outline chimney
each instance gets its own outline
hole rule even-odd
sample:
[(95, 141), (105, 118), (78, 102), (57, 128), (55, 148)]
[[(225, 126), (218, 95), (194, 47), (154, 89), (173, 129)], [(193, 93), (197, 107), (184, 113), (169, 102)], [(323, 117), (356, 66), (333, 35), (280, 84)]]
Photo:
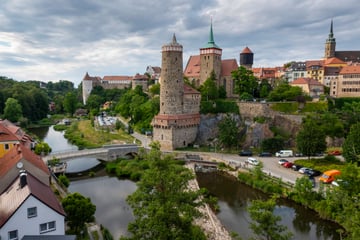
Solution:
[(26, 186), (27, 184), (27, 174), (25, 170), (21, 170), (20, 173), (20, 188), (22, 188)]

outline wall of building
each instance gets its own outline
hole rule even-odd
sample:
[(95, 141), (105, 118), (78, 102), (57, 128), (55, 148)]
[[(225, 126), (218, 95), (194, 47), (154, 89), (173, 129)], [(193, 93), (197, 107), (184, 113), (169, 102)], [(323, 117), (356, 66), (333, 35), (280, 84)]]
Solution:
[[(65, 235), (64, 217), (47, 206), (32, 196), (30, 196), (9, 220), (0, 230), (0, 239), (8, 239), (8, 231), (18, 230), (18, 239), (22, 239), (23, 235), (40, 235), (40, 232), (40, 224), (47, 223), (52, 221), (56, 221), (56, 230), (49, 232), (43, 233), (42, 235)], [(37, 217), (27, 218), (27, 209), (31, 207), (37, 207)]]

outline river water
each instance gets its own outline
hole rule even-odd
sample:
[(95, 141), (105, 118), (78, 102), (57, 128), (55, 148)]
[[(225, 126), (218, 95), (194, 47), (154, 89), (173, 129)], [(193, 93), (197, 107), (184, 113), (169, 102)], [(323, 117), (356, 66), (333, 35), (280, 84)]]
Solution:
[[(71, 192), (78, 192), (83, 195), (90, 198), (97, 207), (95, 215), (97, 222), (109, 229), (115, 239), (127, 234), (127, 226), (134, 218), (130, 207), (126, 202), (126, 198), (136, 190), (136, 183), (126, 180), (121, 180), (115, 177), (102, 176), (82, 180), (72, 181), (68, 189)], [(215, 173), (200, 173), (197, 177), (200, 187), (205, 187), (214, 195), (219, 199), (220, 211), (217, 216), (226, 228), (231, 231), (238, 233), (243, 239), (247, 239), (252, 236), (251, 230), (249, 228), (250, 217), (247, 213), (246, 209), (251, 200), (256, 199), (268, 199), (267, 195), (238, 182), (231, 178)], [(332, 239), (336, 240), (340, 238), (336, 231), (340, 226), (319, 218), (316, 213), (312, 211), (287, 201), (278, 203), (274, 213), (282, 217), (280, 224), (287, 226), (290, 231), (294, 233), (294, 239), (299, 240), (305, 239), (310, 240), (328, 240)], [(78, 150), (77, 148), (69, 143), (64, 137), (62, 132), (58, 132), (51, 128), (31, 130), (36, 134), (45, 142), (49, 144), (53, 152)], [(68, 166), (70, 172), (82, 171), (95, 166), (99, 163), (96, 159), (90, 158), (82, 158), (69, 161)]]

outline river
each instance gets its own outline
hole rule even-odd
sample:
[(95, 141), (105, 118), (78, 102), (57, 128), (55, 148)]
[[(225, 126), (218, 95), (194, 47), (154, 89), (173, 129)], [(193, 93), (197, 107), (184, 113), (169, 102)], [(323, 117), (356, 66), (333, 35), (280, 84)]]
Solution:
[[(136, 190), (136, 184), (127, 180), (120, 180), (114, 177), (104, 176), (75, 181), (71, 181), (68, 191), (73, 192), (78, 192), (85, 196), (90, 198), (97, 207), (95, 215), (97, 222), (109, 229), (116, 240), (123, 234), (127, 234), (127, 226), (134, 218), (130, 207), (126, 202), (126, 197)], [(266, 199), (268, 196), (260, 192), (238, 182), (233, 179), (214, 173), (208, 173), (206, 174), (198, 174), (197, 178), (200, 186), (206, 188), (219, 199), (220, 211), (217, 216), (226, 228), (231, 231), (236, 232), (245, 240), (252, 236), (249, 226), (250, 218), (247, 213), (246, 208), (252, 199)], [(333, 223), (319, 218), (315, 212), (287, 201), (279, 202), (274, 213), (282, 217), (281, 224), (287, 226), (290, 231), (294, 233), (294, 239), (298, 240), (302, 239), (315, 240), (341, 239), (335, 230), (341, 227)], [(62, 132), (57, 132), (51, 127), (44, 129), (37, 129), (32, 131), (40, 137), (43, 141), (48, 143), (54, 152), (76, 150), (77, 148), (69, 143), (64, 137)], [(98, 164), (97, 160), (92, 158), (81, 158), (72, 160), (68, 162), (69, 171), (75, 172), (85, 170)]]

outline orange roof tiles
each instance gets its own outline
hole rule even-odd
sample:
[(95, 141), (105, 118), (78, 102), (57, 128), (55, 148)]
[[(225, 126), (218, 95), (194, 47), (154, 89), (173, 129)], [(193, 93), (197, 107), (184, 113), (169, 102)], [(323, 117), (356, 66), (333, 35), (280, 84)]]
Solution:
[(247, 54), (252, 53), (254, 53), (247, 47), (245, 47), (242, 51), (241, 53)]
[(104, 75), (103, 80), (107, 81), (111, 81), (126, 80), (131, 80), (134, 78), (131, 76), (105, 76)]
[(184, 94), (200, 94), (200, 92), (198, 91), (186, 84), (184, 84)]
[(341, 64), (347, 65), (345, 64), (347, 63), (338, 58), (334, 57), (332, 58), (325, 59), (324, 64), (325, 65), (326, 65), (338, 64), (336, 65)]
[(188, 62), (184, 71), (184, 76), (189, 77), (193, 77), (195, 78), (200, 77), (200, 64), (201, 66), (200, 59), (200, 55), (196, 55), (194, 56), (190, 56)]
[(231, 76), (231, 72), (237, 69), (238, 67), (238, 65), (236, 59), (223, 59), (221, 63), (221, 75), (224, 76)]
[(303, 84), (312, 85), (322, 85), (321, 83), (314, 79), (310, 78), (299, 78), (295, 80), (290, 83), (292, 85), (305, 85)]
[(352, 74), (360, 74), (360, 66), (358, 65), (352, 65), (350, 66), (345, 66), (341, 68), (343, 69), (341, 69), (339, 74), (341, 75)]
[(40, 169), (45, 173), (49, 175), (49, 170), (48, 168), (40, 156), (37, 155), (28, 148), (22, 145), (23, 144), (18, 144), (18, 145), (12, 148), (1, 158), (0, 159), (0, 178), (1, 178), (6, 175), (7, 172), (16, 165), (19, 161), (24, 160), (26, 160), (39, 169)]

